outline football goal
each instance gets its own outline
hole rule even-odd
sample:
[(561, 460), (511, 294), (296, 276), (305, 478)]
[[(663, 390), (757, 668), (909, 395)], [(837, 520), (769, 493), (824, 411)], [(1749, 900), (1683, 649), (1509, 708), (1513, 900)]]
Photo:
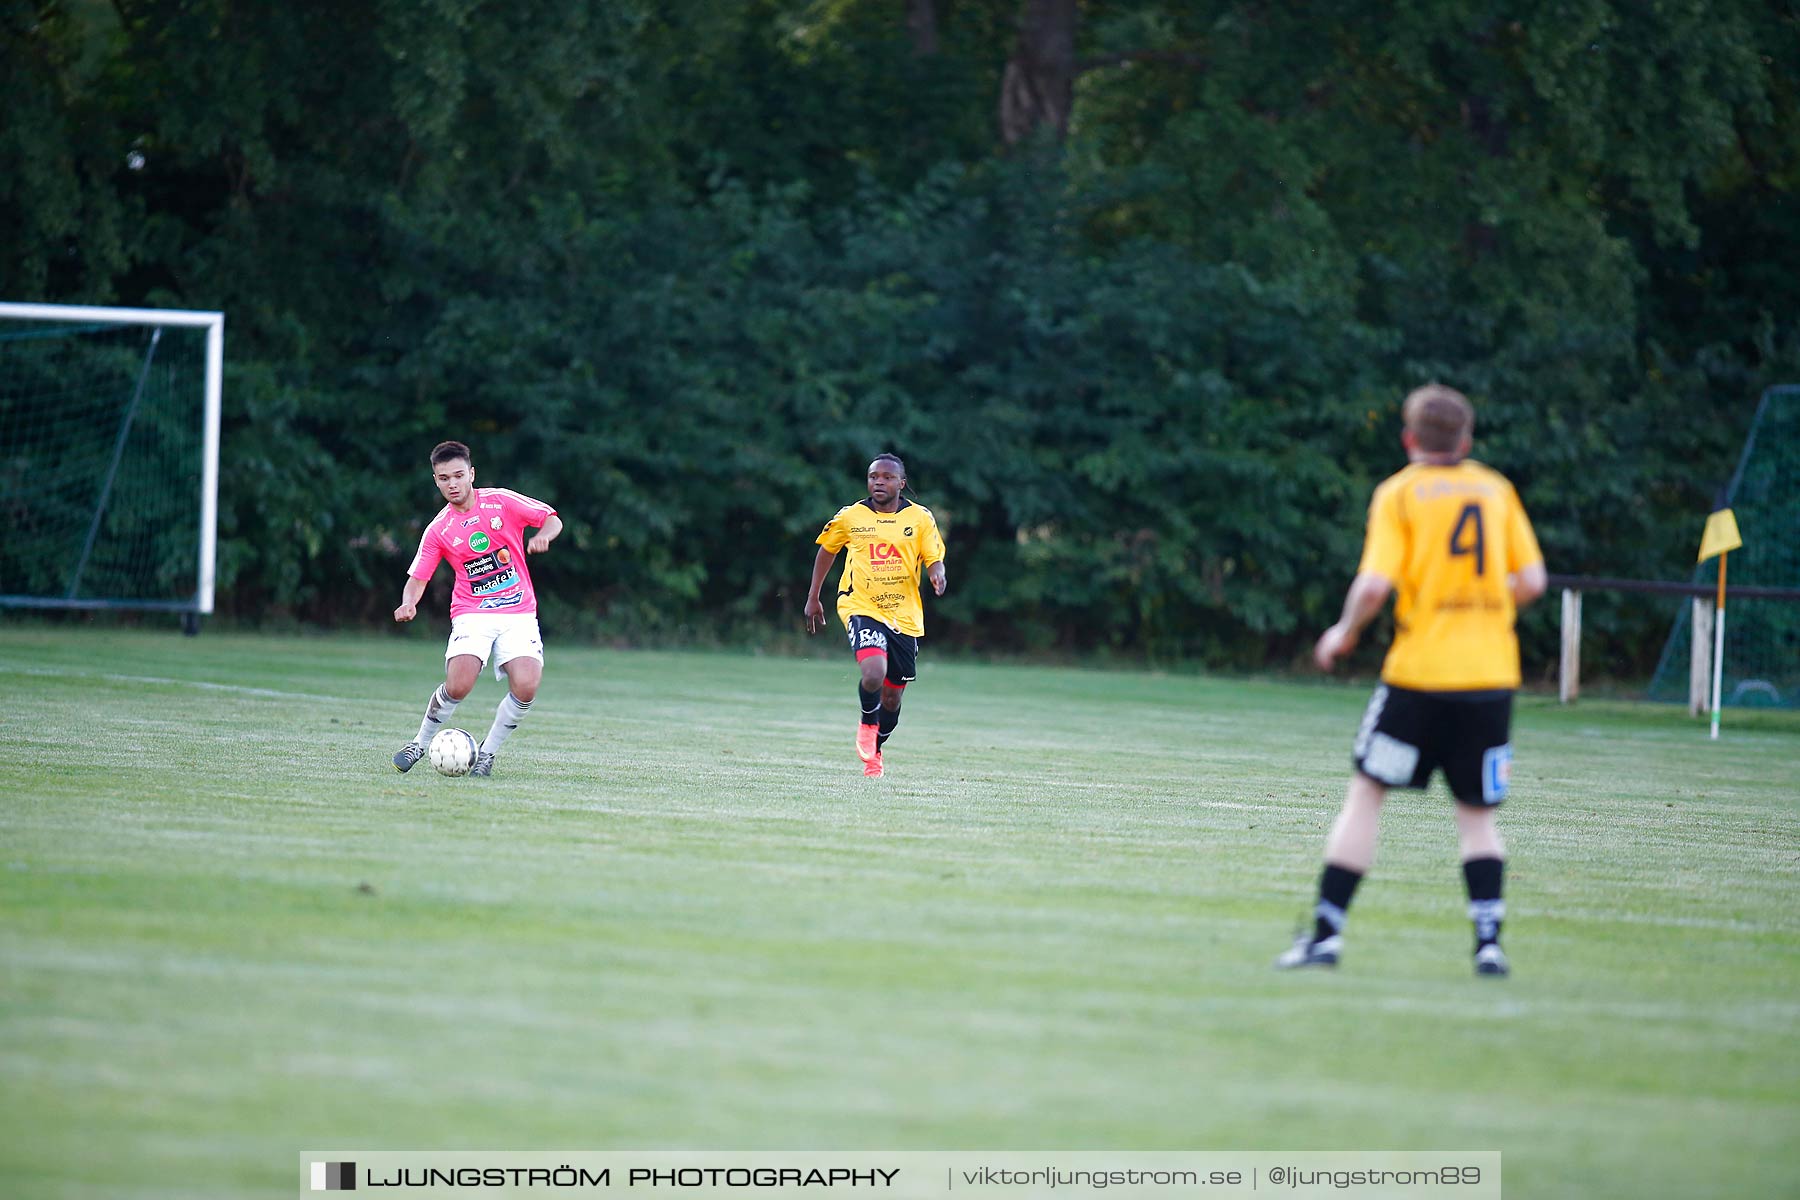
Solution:
[(224, 314), (211, 312), (0, 303), (0, 511), (6, 526), (0, 541), (0, 605), (17, 608), (158, 610), (181, 613), (190, 633), (213, 610)]

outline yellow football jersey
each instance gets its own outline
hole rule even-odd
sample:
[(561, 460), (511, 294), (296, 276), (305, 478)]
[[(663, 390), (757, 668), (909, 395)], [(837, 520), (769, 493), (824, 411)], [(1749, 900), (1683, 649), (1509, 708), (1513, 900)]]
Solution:
[(1396, 586), (1396, 634), (1383, 665), (1382, 680), (1395, 686), (1433, 691), (1515, 688), (1521, 682), (1514, 602), (1508, 576), (1543, 559), (1537, 540), (1514, 487), (1502, 474), (1468, 459), (1453, 465), (1411, 464), (1378, 485), (1371, 502), (1360, 571), (1383, 575)]
[(876, 511), (867, 500), (841, 508), (822, 529), (816, 543), (831, 553), (848, 548), (839, 582), (837, 610), (840, 620), (847, 624), (850, 617), (860, 615), (879, 620), (900, 633), (918, 637), (925, 633), (919, 581), (920, 570), (944, 559), (946, 547), (931, 511), (902, 497), (898, 511), (889, 514)]

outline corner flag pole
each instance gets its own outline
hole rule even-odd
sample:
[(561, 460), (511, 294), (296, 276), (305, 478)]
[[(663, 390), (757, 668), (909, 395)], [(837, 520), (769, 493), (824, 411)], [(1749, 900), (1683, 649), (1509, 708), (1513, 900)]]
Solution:
[(1719, 572), (1717, 588), (1716, 615), (1714, 626), (1714, 642), (1710, 741), (1719, 738), (1725, 617), (1726, 613), (1726, 580), (1728, 552), (1722, 551), (1719, 556)]
[(1726, 583), (1728, 552), (1741, 547), (1743, 543), (1732, 511), (1722, 497), (1707, 520), (1697, 561), (1702, 563), (1715, 555), (1719, 558), (1714, 636), (1711, 707), (1711, 739), (1716, 741), (1719, 737), (1726, 600)]

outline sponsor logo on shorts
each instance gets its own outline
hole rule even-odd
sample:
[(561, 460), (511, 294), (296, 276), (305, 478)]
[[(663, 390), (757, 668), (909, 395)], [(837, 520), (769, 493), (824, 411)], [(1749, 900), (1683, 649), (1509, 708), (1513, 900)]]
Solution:
[(1380, 782), (1396, 786), (1409, 784), (1415, 774), (1420, 756), (1420, 749), (1378, 731), (1370, 738), (1367, 751), (1363, 756), (1361, 766), (1364, 773)]
[(1509, 743), (1491, 748), (1484, 751), (1482, 769), (1482, 788), (1484, 803), (1497, 804), (1506, 798), (1510, 784), (1512, 750)]
[(855, 640), (857, 648), (879, 648), (885, 650), (889, 644), (884, 630), (865, 626), (857, 631)]
[(489, 610), (513, 607), (522, 603), (525, 595), (521, 592), (509, 596), (495, 597), (481, 601), (479, 607), (484, 610)]
[(485, 532), (478, 531), (470, 535), (469, 545), (472, 550), (478, 553), (484, 553), (490, 549), (491, 541)]

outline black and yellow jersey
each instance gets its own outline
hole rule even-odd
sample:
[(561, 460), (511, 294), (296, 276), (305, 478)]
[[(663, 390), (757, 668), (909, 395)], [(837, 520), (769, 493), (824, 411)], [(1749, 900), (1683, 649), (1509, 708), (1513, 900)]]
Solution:
[(828, 521), (815, 541), (828, 552), (847, 551), (837, 590), (839, 619), (847, 624), (851, 616), (861, 615), (877, 619), (898, 632), (920, 638), (925, 633), (919, 581), (921, 569), (944, 559), (946, 547), (931, 511), (902, 497), (897, 512), (885, 513), (875, 510), (868, 499), (843, 507)]
[(1514, 487), (1503, 475), (1472, 460), (1447, 465), (1413, 463), (1379, 484), (1372, 498), (1360, 571), (1385, 576), (1397, 589), (1395, 638), (1383, 664), (1382, 680), (1397, 687), (1431, 691), (1515, 688), (1520, 682), (1515, 603), (1509, 576), (1543, 559), (1535, 535)]

